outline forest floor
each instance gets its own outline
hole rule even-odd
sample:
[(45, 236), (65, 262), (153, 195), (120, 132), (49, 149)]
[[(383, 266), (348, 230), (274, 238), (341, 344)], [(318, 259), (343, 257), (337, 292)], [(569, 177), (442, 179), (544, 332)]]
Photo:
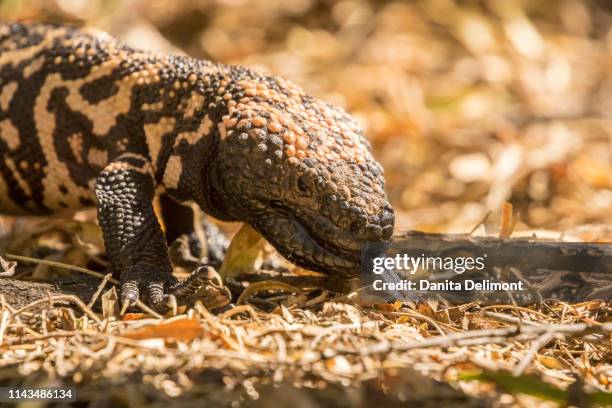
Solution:
[[(221, 0), (213, 1), (167, 0), (148, 1), (0, 0), (1, 20), (48, 20), (84, 24), (104, 29), (135, 47), (178, 52), (225, 63), (240, 64), (288, 78), (312, 94), (344, 107), (361, 123), (385, 172), (389, 197), (396, 211), (396, 231), (456, 232), (505, 237), (535, 234), (554, 241), (612, 242), (612, 9), (605, 1), (412, 1)], [(568, 303), (551, 299), (534, 305), (426, 302), (364, 303), (357, 292), (338, 293), (317, 285), (256, 285), (257, 275), (241, 273), (258, 271), (274, 281), (274, 266), (281, 264), (300, 281), (313, 283), (314, 277), (279, 260), (262, 241), (236, 241), (234, 268), (243, 269), (233, 279), (235, 297), (233, 306), (215, 310), (201, 304), (172, 316), (156, 316), (140, 308), (120, 316), (113, 281), (105, 278), (106, 259), (93, 211), (84, 211), (64, 220), (0, 217), (0, 246), (6, 253), (30, 258), (19, 260), (13, 277), (2, 277), (0, 320), (0, 386), (77, 385), (80, 400), (96, 406), (200, 406), (203, 399), (212, 406), (271, 405), (356, 407), (377, 405), (468, 406), (544, 406), (604, 404), (612, 389), (611, 301)], [(240, 226), (219, 225), (229, 239)], [(2, 268), (10, 271), (16, 258), (6, 256)], [(176, 276), (185, 276), (189, 269), (176, 267)]]

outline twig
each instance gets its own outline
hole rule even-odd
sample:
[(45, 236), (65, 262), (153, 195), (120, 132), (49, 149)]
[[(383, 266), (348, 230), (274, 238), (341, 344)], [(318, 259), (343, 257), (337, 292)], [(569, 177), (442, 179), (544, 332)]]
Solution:
[(233, 308), (224, 312), (223, 314), (219, 316), (219, 321), (223, 321), (237, 314), (244, 312), (248, 313), (253, 320), (260, 322), (256, 312), (255, 311), (252, 306), (247, 304), (248, 305), (240, 305)]
[(378, 323), (374, 321), (367, 321), (369, 322), (361, 323), (337, 324), (326, 328), (320, 331), (316, 336), (311, 342), (309, 346), (310, 350), (315, 349), (320, 340), (325, 337), (325, 336), (335, 332), (339, 332), (347, 330), (358, 330), (374, 328), (378, 327)]
[(97, 323), (101, 324), (102, 322), (98, 316), (77, 297), (73, 295), (59, 295), (57, 296), (51, 296), (47, 298), (40, 299), (29, 304), (17, 310), (11, 314), (11, 318), (17, 316), (25, 311), (33, 308), (42, 304), (48, 303), (52, 304), (56, 302), (65, 301), (72, 302), (79, 306), (80, 309)]
[(599, 325), (589, 325), (582, 323), (576, 324), (559, 324), (536, 326), (509, 326), (504, 328), (475, 330), (450, 334), (445, 337), (435, 337), (427, 339), (423, 341), (416, 341), (408, 343), (393, 343), (391, 346), (393, 350), (402, 351), (421, 348), (438, 347), (463, 346), (468, 345), (502, 343), (514, 338), (524, 341), (538, 336), (547, 332), (574, 337), (584, 336), (595, 333), (608, 333), (612, 332), (612, 323), (606, 323)]
[(499, 320), (519, 325), (523, 324), (524, 325), (540, 326), (540, 324), (532, 321), (531, 320), (527, 320), (506, 314), (497, 312), (483, 311), (483, 315), (489, 317)]
[(72, 337), (78, 334), (82, 335), (87, 333), (80, 331), (56, 331), (48, 333), (32, 335), (28, 337), (20, 337), (14, 340), (7, 339), (6, 344), (9, 345), (14, 345), (18, 341), (20, 345), (25, 344), (36, 341), (45, 340), (53, 338)]
[(243, 304), (250, 296), (256, 293), (261, 291), (276, 290), (281, 290), (287, 292), (298, 293), (302, 293), (302, 290), (296, 287), (286, 283), (280, 281), (268, 280), (254, 283), (248, 286), (242, 293), (238, 299), (236, 303), (239, 305)]
[(474, 234), (478, 228), (486, 222), (492, 213), (492, 212), (490, 209), (484, 216), (472, 229), (468, 234), (470, 236)]
[(0, 323), (0, 344), (3, 344), (4, 334), (8, 326), (10, 319), (10, 312), (7, 310), (2, 310), (1, 314)]
[(99, 296), (103, 290), (107, 282), (112, 278), (112, 274), (108, 273), (110, 274), (105, 275), (102, 281), (99, 285), (96, 291), (88, 304), (88, 308), (92, 308), (96, 301)]
[[(45, 265), (51, 266), (74, 271), (78, 272), (92, 276), (102, 279), (106, 276), (102, 274), (85, 268), (77, 266), (65, 264), (60, 262), (52, 261), (24, 256), (6, 253), (5, 257), (12, 260)], [(114, 280), (110, 280), (115, 284), (118, 284), (118, 281)]]
[[(385, 315), (400, 316), (409, 316), (419, 320), (423, 320), (431, 325), (439, 332), (441, 336), (445, 336), (446, 334), (440, 326), (437, 321), (423, 314), (413, 310), (408, 309), (403, 312), (389, 312), (381, 311), (381, 314)], [(450, 329), (455, 329), (447, 324), (441, 323), (445, 326)]]
[[(107, 280), (106, 275), (84, 268), (59, 262), (53, 261), (6, 253), (4, 256), (9, 259), (37, 264), (41, 264), (74, 271), (99, 278), (104, 280), (105, 279), (112, 284), (118, 286), (120, 282), (110, 276)], [(139, 299), (135, 303), (141, 310), (154, 316), (162, 320), (163, 316), (156, 312)]]
[(550, 332), (546, 332), (536, 339), (532, 344), (528, 352), (521, 360), (513, 370), (513, 376), (520, 376), (524, 371), (533, 359), (539, 350), (544, 346), (550, 341), (556, 337), (556, 333)]
[(494, 305), (484, 306), (483, 305), (482, 310), (495, 309), (508, 309), (521, 311), (530, 314), (534, 314), (542, 318), (548, 318), (546, 315), (536, 310), (531, 309), (524, 307), (516, 305), (496, 304), (498, 305)]

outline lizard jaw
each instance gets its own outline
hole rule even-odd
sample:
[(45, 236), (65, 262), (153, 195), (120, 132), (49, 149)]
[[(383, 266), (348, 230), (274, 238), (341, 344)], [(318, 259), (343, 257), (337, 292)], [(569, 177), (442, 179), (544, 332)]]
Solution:
[(338, 248), (320, 243), (310, 231), (306, 228), (296, 218), (282, 214), (273, 214), (275, 215), (261, 218), (251, 223), (277, 250), (283, 256), (297, 265), (314, 271), (326, 273), (336, 273), (346, 276), (354, 276), (360, 273), (360, 251), (345, 251)]

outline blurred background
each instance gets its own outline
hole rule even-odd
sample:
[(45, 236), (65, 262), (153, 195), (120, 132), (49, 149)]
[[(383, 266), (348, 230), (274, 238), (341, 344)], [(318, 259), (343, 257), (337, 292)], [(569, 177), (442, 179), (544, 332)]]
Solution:
[[(397, 212), (397, 228), (467, 233), (486, 218), (483, 227), (494, 233), (504, 201), (510, 202), (519, 218), (517, 230), (579, 231), (576, 226), (588, 224), (612, 225), (612, 3), (608, 1), (549, 0), (531, 1), (485, 0), (378, 1), (352, 0), (332, 1), (308, 0), (130, 0), (1, 0), (0, 18), (4, 20), (36, 20), (68, 22), (102, 28), (135, 47), (178, 52), (225, 63), (244, 65), (290, 79), (314, 95), (346, 108), (363, 126), (386, 173), (388, 191)], [(587, 239), (602, 238), (593, 232)]]

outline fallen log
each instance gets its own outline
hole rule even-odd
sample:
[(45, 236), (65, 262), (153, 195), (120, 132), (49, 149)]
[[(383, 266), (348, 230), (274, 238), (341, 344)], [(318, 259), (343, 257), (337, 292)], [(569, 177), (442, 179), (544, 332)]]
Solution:
[[(439, 234), (416, 232), (408, 232), (395, 237), (392, 243), (384, 248), (373, 246), (367, 249), (362, 261), (364, 265), (362, 276), (368, 295), (381, 297), (388, 301), (399, 300), (444, 300), (456, 303), (465, 303), (478, 300), (488, 303), (519, 303), (523, 304), (540, 303), (550, 299), (568, 302), (577, 302), (595, 300), (609, 301), (612, 297), (612, 242), (568, 242), (539, 240), (533, 237), (519, 238), (476, 237), (466, 234)], [(390, 285), (384, 287), (392, 289), (380, 291), (372, 286), (376, 280)], [(472, 263), (467, 267), (468, 258)], [(377, 288), (383, 286), (378, 282)]]
[[(523, 299), (517, 299), (524, 303), (532, 303), (552, 298), (561, 300), (574, 301), (597, 299), (608, 301), (612, 298), (612, 243), (598, 243), (541, 241), (530, 238), (516, 238), (476, 237), (466, 234), (436, 234), (411, 231), (396, 236), (392, 245), (386, 252), (386, 256), (392, 256), (399, 253), (427, 257), (479, 256), (487, 254), (487, 276), (494, 272), (497, 279), (508, 279), (512, 277), (525, 281), (530, 290)], [(68, 294), (74, 295), (87, 303), (96, 291), (101, 280), (76, 273), (74, 276), (57, 278), (49, 282), (22, 281), (6, 277), (0, 278), (0, 292), (10, 305), (17, 308), (51, 295)], [(242, 276), (243, 280), (252, 281), (277, 279), (298, 287), (323, 287), (336, 292), (351, 291), (368, 284), (367, 269), (361, 277), (352, 279), (335, 276), (297, 276), (287, 272), (265, 271), (258, 275)], [(466, 302), (478, 299), (491, 302), (514, 301), (512, 297), (500, 299), (485, 291), (475, 292), (470, 297), (463, 294), (441, 292), (437, 293), (437, 298), (453, 302)], [(464, 278), (470, 275), (465, 274), (454, 279)], [(429, 299), (425, 296), (411, 300)]]
[(42, 282), (19, 280), (5, 277), (0, 279), (0, 294), (11, 307), (18, 309), (35, 301), (57, 295), (73, 295), (77, 297), (87, 304), (93, 296), (100, 282), (95, 279), (84, 276), (78, 275), (73, 278), (58, 278), (51, 282)]

